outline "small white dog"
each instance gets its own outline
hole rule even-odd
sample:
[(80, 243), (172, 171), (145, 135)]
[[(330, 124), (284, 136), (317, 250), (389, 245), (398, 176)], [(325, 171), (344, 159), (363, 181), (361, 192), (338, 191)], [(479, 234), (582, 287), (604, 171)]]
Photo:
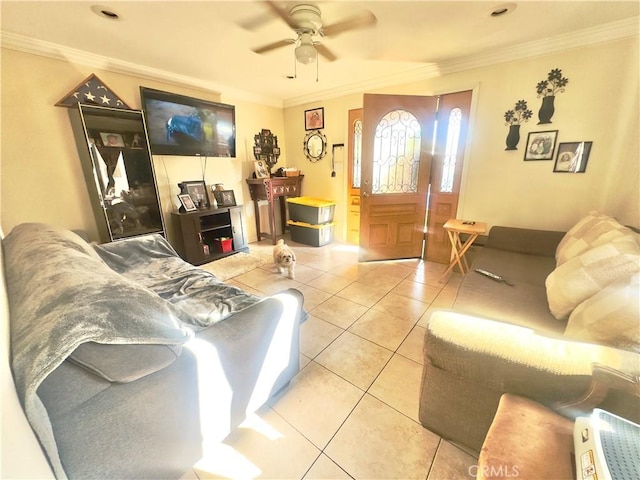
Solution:
[(273, 252), (274, 263), (278, 269), (279, 273), (284, 274), (285, 268), (287, 271), (289, 279), (295, 279), (295, 272), (296, 258), (292, 249), (284, 243), (284, 239), (280, 239), (274, 247)]

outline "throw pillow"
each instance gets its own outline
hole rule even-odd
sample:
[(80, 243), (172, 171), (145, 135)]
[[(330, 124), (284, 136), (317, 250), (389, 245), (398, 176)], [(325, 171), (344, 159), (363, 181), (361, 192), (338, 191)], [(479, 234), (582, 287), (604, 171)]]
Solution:
[(628, 279), (619, 279), (583, 302), (572, 312), (565, 331), (565, 335), (572, 338), (611, 346), (640, 353), (640, 327), (638, 323), (640, 318), (640, 274), (634, 274)]
[(557, 267), (546, 279), (546, 288), (549, 307), (553, 315), (559, 319), (566, 319), (575, 307), (619, 278), (627, 278), (640, 270), (640, 249), (633, 235), (625, 235), (606, 244), (595, 247), (589, 250)]
[(568, 231), (559, 244), (556, 250), (556, 261), (558, 266), (594, 247), (605, 244), (615, 239), (632, 233), (631, 230), (621, 225), (618, 221), (611, 217), (594, 211), (592, 211), (584, 218)]

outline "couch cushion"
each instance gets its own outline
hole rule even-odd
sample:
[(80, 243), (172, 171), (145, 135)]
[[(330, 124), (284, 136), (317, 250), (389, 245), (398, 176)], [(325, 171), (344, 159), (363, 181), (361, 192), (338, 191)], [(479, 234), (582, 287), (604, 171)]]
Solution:
[(615, 347), (640, 353), (640, 327), (638, 323), (640, 318), (640, 274), (635, 274), (630, 277), (617, 280), (576, 307), (569, 318), (565, 334), (569, 337), (576, 339)]
[(134, 381), (144, 376), (157, 372), (174, 362), (180, 355), (182, 349), (180, 345), (120, 345), (114, 344), (106, 345), (93, 342), (89, 342), (79, 345), (69, 357), (71, 361), (97, 375), (112, 382), (124, 383)]
[(592, 211), (569, 230), (565, 235), (558, 245), (556, 252), (556, 257), (557, 265), (560, 265), (594, 247), (605, 244), (615, 239), (632, 233), (631, 230), (623, 226), (613, 218), (604, 214)]
[(557, 319), (566, 319), (575, 307), (599, 291), (620, 278), (627, 278), (640, 270), (640, 250), (633, 231), (628, 234), (591, 249), (557, 267), (546, 279), (546, 287), (550, 310)]
[[(554, 256), (544, 256), (530, 255), (484, 247), (480, 252), (473, 264), (473, 270), (466, 275), (460, 287), (453, 307), (456, 311), (476, 315), (543, 330), (561, 333), (564, 328), (549, 311), (544, 283), (546, 278), (555, 266)], [(474, 271), (476, 267), (498, 274), (515, 286), (496, 282)]]

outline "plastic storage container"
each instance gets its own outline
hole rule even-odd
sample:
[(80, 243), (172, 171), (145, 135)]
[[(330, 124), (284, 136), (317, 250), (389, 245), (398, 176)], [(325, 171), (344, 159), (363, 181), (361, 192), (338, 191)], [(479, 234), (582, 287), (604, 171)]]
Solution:
[(289, 218), (295, 222), (301, 222), (309, 224), (323, 224), (333, 221), (335, 206), (335, 202), (324, 199), (309, 197), (289, 197), (287, 201), (289, 209)]
[(227, 237), (221, 237), (223, 238), (218, 238), (214, 239), (214, 243), (216, 248), (216, 251), (220, 253), (227, 253), (232, 251), (232, 239)]
[(311, 224), (303, 222), (297, 222), (289, 219), (288, 223), (292, 241), (303, 244), (318, 247), (331, 243), (333, 241), (334, 229), (335, 223), (331, 222), (322, 224)]

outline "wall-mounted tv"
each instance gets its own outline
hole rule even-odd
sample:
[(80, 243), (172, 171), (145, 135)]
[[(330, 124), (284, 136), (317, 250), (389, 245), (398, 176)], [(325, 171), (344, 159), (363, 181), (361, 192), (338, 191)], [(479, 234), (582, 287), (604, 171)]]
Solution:
[(145, 114), (151, 151), (155, 155), (205, 156), (217, 157), (236, 157), (235, 126), (235, 106), (209, 101), (157, 90), (140, 86), (143, 110)]

